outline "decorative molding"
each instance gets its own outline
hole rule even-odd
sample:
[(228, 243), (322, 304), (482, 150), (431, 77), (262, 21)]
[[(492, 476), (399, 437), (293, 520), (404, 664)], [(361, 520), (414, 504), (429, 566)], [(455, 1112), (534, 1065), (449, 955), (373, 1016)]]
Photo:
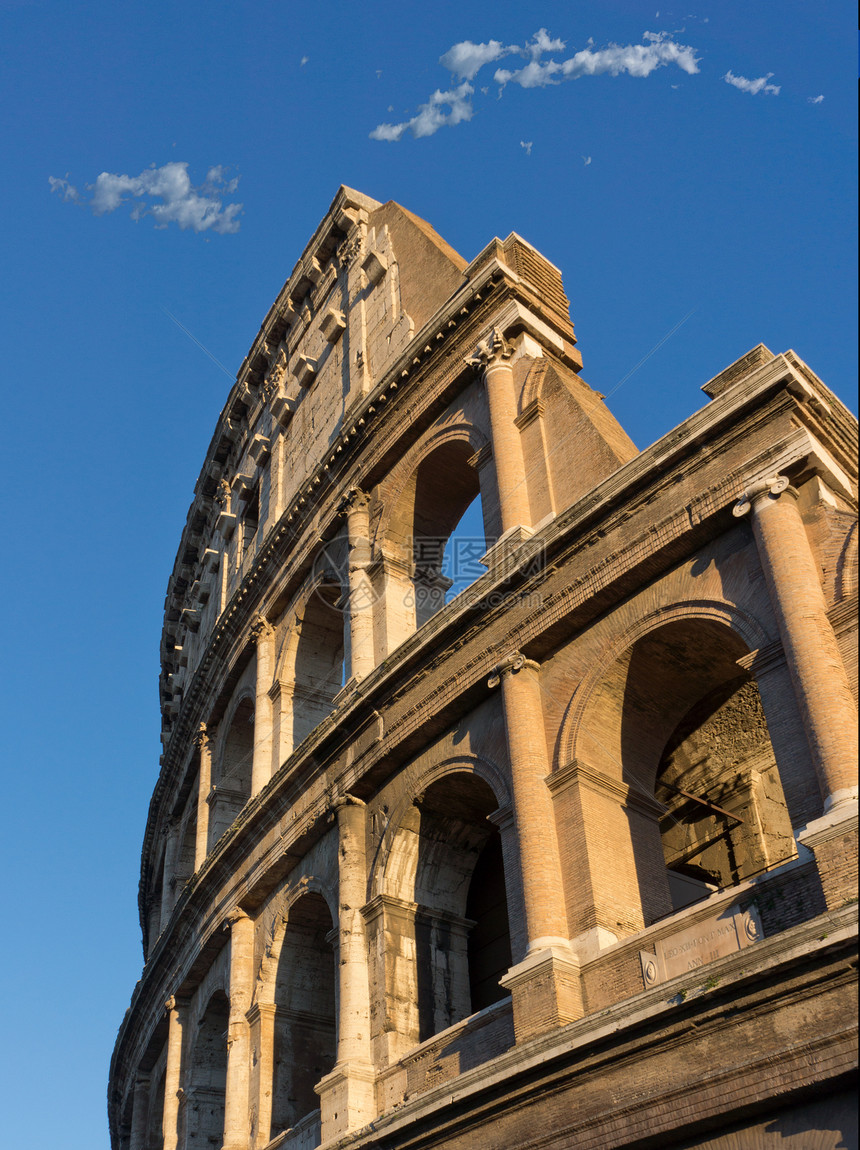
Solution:
[(529, 659), (519, 651), (513, 651), (506, 655), (494, 668), (486, 684), (491, 688), (497, 687), (507, 673), (514, 674), (525, 668), (536, 671), (540, 671), (540, 665), (536, 662)]
[(536, 420), (542, 418), (545, 408), (543, 401), (539, 399), (534, 399), (526, 406), (518, 417), (514, 421), (516, 427), (521, 430)]
[(486, 336), (480, 340), (472, 354), (466, 358), (465, 362), (471, 367), (485, 372), (489, 369), (499, 366), (513, 355), (513, 348), (505, 339), (501, 331), (497, 328), (492, 328)]
[(733, 516), (740, 517), (746, 515), (756, 503), (766, 496), (778, 497), (783, 493), (787, 491), (796, 498), (797, 494), (790, 486), (790, 481), (786, 475), (771, 475), (765, 478), (753, 481), (746, 485), (745, 489), (738, 498), (733, 508)]

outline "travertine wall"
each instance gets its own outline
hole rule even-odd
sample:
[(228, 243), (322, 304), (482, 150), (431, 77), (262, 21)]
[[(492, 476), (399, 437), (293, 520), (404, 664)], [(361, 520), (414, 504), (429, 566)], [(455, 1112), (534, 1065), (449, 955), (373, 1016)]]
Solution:
[[(114, 1150), (344, 1146), (716, 1145), (765, 1137), (752, 1109), (819, 1122), (802, 1098), (841, 1094), (852, 1064), (849, 961), (856, 934), (856, 422), (794, 352), (776, 356), (760, 345), (707, 384), (708, 405), (640, 454), (584, 379), (559, 271), (517, 235), (493, 241), (469, 265), (409, 211), (341, 189), (263, 324), (215, 428), (168, 587), (162, 648), (163, 757), (146, 827), (140, 893), (145, 965), (114, 1052), (108, 1103)], [(461, 515), (481, 495), (484, 575), (451, 602), (441, 557)]]

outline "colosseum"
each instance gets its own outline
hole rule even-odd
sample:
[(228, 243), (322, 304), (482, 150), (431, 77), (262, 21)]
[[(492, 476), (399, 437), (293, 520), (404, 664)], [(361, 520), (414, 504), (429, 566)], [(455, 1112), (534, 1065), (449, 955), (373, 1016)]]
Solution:
[[(267, 315), (215, 425), (168, 584), (161, 649), (162, 758), (145, 828), (139, 900), (145, 963), (117, 1037), (107, 1098), (113, 1150), (367, 1150), (660, 1147), (826, 1149), (856, 1144), (857, 515), (856, 420), (793, 350), (775, 354), (760, 344), (703, 385), (705, 405), (641, 452), (584, 379), (560, 271), (517, 234), (491, 241), (469, 264), (409, 210), (341, 188)], [(451, 538), (478, 575), (451, 586)], [(457, 533), (466, 510), (482, 527)]]

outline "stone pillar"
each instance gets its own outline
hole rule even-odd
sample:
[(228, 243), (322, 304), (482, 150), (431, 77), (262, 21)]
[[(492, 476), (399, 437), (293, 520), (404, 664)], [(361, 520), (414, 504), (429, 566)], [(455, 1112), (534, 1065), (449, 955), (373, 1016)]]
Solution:
[(183, 1032), (185, 1021), (186, 1004), (177, 1002), (175, 997), (167, 999), (166, 1008), (169, 1014), (165, 1082), (164, 1106), (162, 1121), (163, 1150), (179, 1150), (179, 1113), (181, 1093), (182, 1054)]
[(295, 685), (293, 681), (275, 679), (268, 692), (273, 722), (272, 749), (272, 773), (278, 770), (295, 748), (293, 712)]
[(254, 921), (237, 907), (229, 916), (230, 940), (230, 1007), (227, 1043), (227, 1070), (223, 1150), (248, 1150), (249, 1140), (250, 1047), (250, 1031), (247, 1014), (250, 1007), (253, 988)]
[(128, 1150), (147, 1150), (146, 1144), (150, 1081), (149, 1076), (140, 1074), (135, 1076), (133, 1089), (132, 1112), (131, 1125), (129, 1137)]
[(165, 840), (160, 916), (160, 933), (164, 930), (170, 917), (174, 903), (174, 881), (176, 874), (176, 863), (179, 839), (180, 823), (178, 819), (172, 817), (164, 828)]
[(250, 1078), (251, 1124), (252, 1146), (264, 1147), (271, 1139), (272, 1099), (274, 1068), (274, 1029), (276, 1013), (276, 1004), (256, 1002), (250, 1009), (247, 1016), (250, 1029), (251, 1057)]
[(337, 1062), (333, 1070), (316, 1087), (321, 1100), (323, 1142), (363, 1126), (376, 1117), (375, 1094), (375, 1077), (370, 1048), (370, 1009), (367, 942), (362, 908), (365, 900), (367, 879), (366, 841), (366, 808), (363, 802), (349, 795), (336, 800), (339, 836), (338, 864), (339, 886), (338, 1041)]
[(830, 622), (815, 558), (797, 505), (796, 493), (785, 476), (774, 476), (750, 486), (734, 507), (735, 517), (750, 513), (760, 558), (805, 726), (826, 811), (857, 800), (857, 713), (834, 631)]
[(515, 533), (514, 542), (531, 534), (531, 515), (520, 433), (516, 424), (517, 410), (513, 371), (509, 361), (513, 350), (498, 330), (494, 329), (478, 345), (474, 354), (466, 361), (473, 367), (483, 371), (488, 397), (493, 451), (498, 485), (503, 537), (510, 532)]
[(348, 527), (348, 579), (350, 646), (350, 676), (356, 680), (360, 680), (373, 670), (375, 664), (373, 630), (373, 591), (368, 569), (370, 558), (368, 496), (358, 489), (353, 489), (345, 501)]
[(195, 737), (195, 742), (199, 749), (199, 765), (196, 822), (195, 857), (194, 863), (195, 873), (200, 869), (208, 853), (209, 808), (208, 799), (211, 787), (211, 741), (205, 724), (201, 723)]
[(489, 681), (491, 687), (501, 682), (511, 772), (515, 826), (519, 848), (527, 947), (526, 958), (510, 970), (501, 981), (513, 996), (515, 1036), (518, 1042), (582, 1016), (583, 1011), (578, 958), (570, 948), (553, 805), (546, 781), (549, 775), (539, 677), (539, 665), (514, 652), (497, 667)]
[(269, 692), (273, 677), (275, 632), (269, 622), (259, 614), (253, 622), (250, 633), (256, 644), (256, 682), (253, 755), (252, 764), (251, 796), (258, 794), (272, 776), (273, 729), (272, 701)]

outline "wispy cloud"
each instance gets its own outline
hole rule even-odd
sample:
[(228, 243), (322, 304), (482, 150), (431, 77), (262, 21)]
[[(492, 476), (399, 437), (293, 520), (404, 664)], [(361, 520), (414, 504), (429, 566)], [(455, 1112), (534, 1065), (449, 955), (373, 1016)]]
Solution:
[(459, 84), (446, 91), (436, 90), (410, 119), (395, 124), (381, 123), (369, 134), (375, 140), (398, 141), (408, 132), (418, 138), (433, 135), (440, 127), (470, 120), (474, 113), (472, 98), (474, 91), (471, 82), (483, 67), (506, 57), (518, 56), (527, 62), (515, 69), (498, 68), (493, 76), (501, 95), (506, 85), (513, 83), (525, 88), (539, 88), (582, 77), (604, 74), (616, 76), (625, 73), (633, 77), (644, 78), (660, 67), (674, 64), (690, 75), (699, 72), (696, 50), (691, 46), (679, 44), (666, 32), (644, 32), (642, 44), (614, 45), (595, 49), (590, 38), (587, 47), (566, 59), (551, 58), (564, 52), (567, 42), (552, 35), (542, 27), (523, 45), (514, 44), (506, 45), (497, 40), (476, 43), (470, 40), (458, 42), (440, 57), (440, 63)]
[(474, 94), (474, 88), (465, 81), (457, 87), (446, 92), (438, 90), (433, 93), (427, 102), (419, 107), (417, 114), (410, 119), (397, 124), (380, 124), (369, 134), (372, 139), (388, 141), (398, 141), (408, 130), (416, 138), (431, 136), (441, 127), (447, 125), (454, 125), (472, 119), (473, 109), (470, 97)]
[(664, 32), (656, 33), (646, 32), (643, 36), (643, 44), (611, 45), (601, 49), (586, 48), (565, 60), (553, 60), (541, 61), (537, 52), (524, 67), (513, 71), (498, 68), (493, 77), (498, 84), (516, 83), (525, 88), (543, 87), (587, 76), (606, 74), (617, 76), (624, 73), (637, 78), (646, 78), (658, 68), (673, 63), (689, 74), (696, 74), (699, 70), (695, 48), (677, 43)]
[(814, 97), (808, 97), (807, 100), (810, 104), (816, 105), (822, 103), (825, 97), (822, 93)]
[(765, 94), (778, 95), (781, 89), (779, 85), (775, 85), (768, 83), (774, 73), (769, 73), (754, 80), (736, 75), (729, 70), (723, 77), (725, 82), (743, 91), (753, 95), (761, 93)]
[(520, 145), (525, 151), (527, 155), (531, 155), (531, 153), (533, 146), (533, 141), (525, 141), (521, 140)]
[(227, 170), (221, 165), (210, 167), (202, 185), (192, 186), (187, 162), (170, 162), (159, 168), (153, 165), (136, 176), (103, 172), (81, 192), (65, 178), (48, 177), (51, 191), (60, 194), (64, 200), (88, 206), (97, 217), (111, 213), (126, 203), (132, 203), (131, 218), (137, 221), (147, 216), (152, 217), (157, 228), (165, 228), (173, 222), (183, 230), (190, 229), (197, 233), (211, 230), (219, 234), (237, 233), (241, 224), (237, 218), (243, 208), (241, 203), (224, 204), (224, 197), (236, 193), (240, 177), (227, 178)]

